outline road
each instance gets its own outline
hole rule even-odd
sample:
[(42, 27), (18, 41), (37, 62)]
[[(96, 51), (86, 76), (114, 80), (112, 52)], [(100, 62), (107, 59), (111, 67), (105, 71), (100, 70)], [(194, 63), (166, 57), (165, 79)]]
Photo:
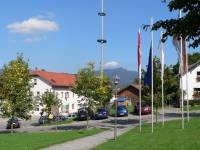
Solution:
[[(21, 120), (21, 128), (19, 129), (15, 129), (16, 132), (29, 132), (48, 131), (54, 131), (56, 130), (56, 126), (37, 126), (38, 118), (40, 117), (34, 117), (30, 120), (26, 121)], [(117, 127), (120, 128), (125, 128), (138, 124), (138, 119), (140, 118), (136, 115), (129, 114), (129, 116), (127, 117), (118, 117), (117, 120)], [(109, 117), (108, 119), (102, 120), (90, 120), (89, 123), (89, 127), (92, 128), (98, 128), (96, 127), (105, 128), (113, 128), (115, 119), (114, 117)], [(58, 130), (73, 130), (82, 129), (86, 128), (86, 121), (74, 121), (74, 122), (64, 125), (60, 125), (58, 126)], [(180, 109), (166, 109), (165, 119), (168, 120), (176, 119), (180, 119), (181, 117)], [(11, 130), (7, 130), (5, 129), (6, 125), (8, 119), (4, 119), (0, 118), (0, 132), (8, 132)], [(142, 122), (150, 122), (151, 120), (151, 115), (143, 115), (142, 118)], [(192, 111), (191, 116), (200, 116), (200, 112), (193, 112)], [(159, 115), (158, 118), (160, 121), (163, 115)], [(155, 115), (154, 117), (154, 122), (155, 120)]]

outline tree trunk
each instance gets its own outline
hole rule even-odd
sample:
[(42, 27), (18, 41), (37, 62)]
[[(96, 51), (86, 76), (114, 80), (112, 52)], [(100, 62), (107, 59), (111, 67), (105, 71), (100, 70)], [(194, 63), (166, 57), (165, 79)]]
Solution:
[(158, 106), (156, 106), (156, 123), (158, 123)]
[(11, 118), (11, 132), (13, 135), (13, 115)]

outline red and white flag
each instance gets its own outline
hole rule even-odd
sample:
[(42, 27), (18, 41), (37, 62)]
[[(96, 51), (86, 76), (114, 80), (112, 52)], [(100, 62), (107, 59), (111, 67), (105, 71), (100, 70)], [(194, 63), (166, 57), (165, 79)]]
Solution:
[(138, 67), (139, 79), (141, 79), (141, 41), (140, 30), (139, 28), (138, 35)]

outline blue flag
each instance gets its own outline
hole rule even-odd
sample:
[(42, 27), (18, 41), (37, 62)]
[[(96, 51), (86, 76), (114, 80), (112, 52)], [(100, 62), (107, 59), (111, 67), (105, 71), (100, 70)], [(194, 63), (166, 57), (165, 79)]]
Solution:
[(152, 46), (151, 44), (149, 55), (149, 59), (148, 64), (147, 71), (144, 78), (144, 85), (149, 86), (151, 86), (152, 78), (152, 61), (151, 63), (152, 55)]

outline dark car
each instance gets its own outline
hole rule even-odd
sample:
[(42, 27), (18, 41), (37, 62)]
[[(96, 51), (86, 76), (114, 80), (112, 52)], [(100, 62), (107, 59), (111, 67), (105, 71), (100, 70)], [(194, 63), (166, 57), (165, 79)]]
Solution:
[(117, 107), (117, 116), (119, 117), (124, 116), (128, 116), (128, 110), (126, 106), (125, 105), (121, 105)]
[(87, 111), (88, 113), (88, 117), (89, 119), (94, 118), (94, 114), (90, 109), (86, 108), (80, 108), (79, 110), (78, 108), (77, 119), (77, 120), (81, 121), (82, 120), (87, 120)]
[(94, 119), (107, 119), (108, 117), (108, 112), (106, 108), (101, 108), (97, 109), (97, 110), (94, 116)]
[[(151, 113), (152, 109), (151, 109), (150, 105), (144, 102), (142, 102), (141, 107), (141, 114), (147, 114)], [(137, 102), (135, 106), (135, 109), (134, 110), (136, 114), (139, 114), (139, 102)]]
[(7, 123), (7, 127), (5, 128), (10, 129), (11, 129), (11, 125), (13, 124), (13, 128), (20, 128), (21, 125), (18, 119), (19, 118), (14, 117), (14, 118), (9, 119)]

